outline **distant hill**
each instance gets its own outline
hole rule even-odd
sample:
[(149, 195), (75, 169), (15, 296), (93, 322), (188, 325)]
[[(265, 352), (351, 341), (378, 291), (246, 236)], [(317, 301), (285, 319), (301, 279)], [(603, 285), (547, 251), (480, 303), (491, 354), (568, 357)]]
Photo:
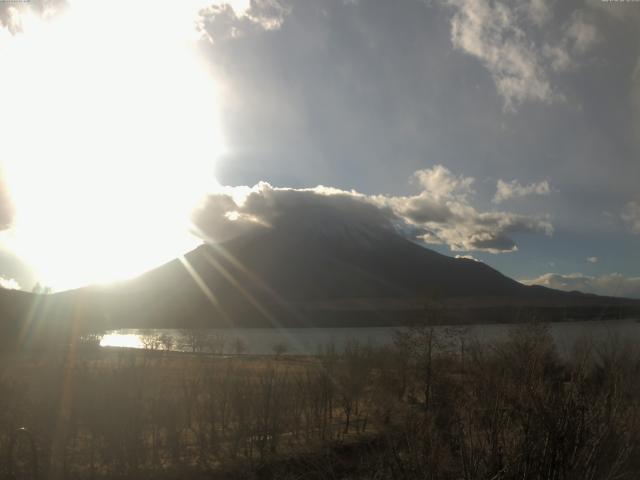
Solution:
[(324, 208), (290, 213), (278, 218), (271, 228), (262, 228), (220, 245), (203, 245), (184, 256), (132, 280), (106, 287), (89, 287), (45, 297), (18, 292), (0, 292), (0, 310), (5, 318), (21, 318), (22, 331), (27, 313), (31, 311), (31, 331), (43, 324), (61, 331), (129, 327), (133, 328), (255, 326), (345, 326), (400, 325), (423, 320), (458, 323), (523, 321), (535, 318), (553, 320), (626, 316), (640, 314), (640, 301), (559, 291), (537, 286), (525, 286), (481, 262), (442, 255), (403, 237), (392, 229), (353, 221), (336, 210)]

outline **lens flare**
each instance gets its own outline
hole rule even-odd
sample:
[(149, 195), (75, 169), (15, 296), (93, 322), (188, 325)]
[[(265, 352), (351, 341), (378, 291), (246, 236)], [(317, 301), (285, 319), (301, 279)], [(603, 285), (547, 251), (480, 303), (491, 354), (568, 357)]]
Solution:
[(189, 234), (189, 212), (214, 182), (213, 173), (214, 161), (222, 150), (216, 108), (216, 84), (199, 58), (195, 40), (195, 10), (180, 7), (180, 2), (149, 2), (140, 0), (116, 6), (111, 2), (74, 2), (63, 12), (47, 20), (25, 13), (21, 21), (24, 32), (0, 43), (0, 61), (4, 67), (0, 80), (0, 131), (2, 135), (0, 158), (4, 183), (8, 189), (15, 209), (12, 227), (3, 233), (2, 244), (32, 267), (41, 282), (59, 290), (129, 277), (169, 260), (195, 246), (200, 241)]

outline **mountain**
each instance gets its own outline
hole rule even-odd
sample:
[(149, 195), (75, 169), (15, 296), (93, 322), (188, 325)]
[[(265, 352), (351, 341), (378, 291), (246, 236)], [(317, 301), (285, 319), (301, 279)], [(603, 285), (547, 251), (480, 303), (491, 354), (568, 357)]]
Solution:
[(533, 318), (562, 319), (625, 315), (638, 306), (640, 302), (623, 299), (558, 291), (538, 286), (525, 286), (481, 262), (443, 255), (405, 238), (388, 225), (358, 220), (336, 208), (324, 207), (311, 208), (306, 205), (275, 218), (271, 228), (260, 228), (221, 245), (203, 245), (183, 257), (160, 267), (138, 278), (113, 287), (85, 289), (74, 295), (89, 299), (105, 316), (105, 323), (111, 326), (322, 326), (397, 325), (429, 318), (443, 322), (517, 321)]
[(355, 220), (340, 210), (325, 207), (294, 210), (275, 219), (271, 228), (260, 228), (220, 245), (202, 245), (184, 256), (131, 280), (110, 286), (90, 287), (49, 296), (34, 296), (20, 292), (0, 292), (0, 312), (15, 319), (22, 316), (21, 327), (7, 332), (46, 331), (62, 335), (80, 331), (116, 328), (173, 328), (243, 326), (261, 327), (284, 326), (349, 326), (400, 325), (423, 320), (460, 323), (522, 321), (537, 318), (553, 320), (634, 315), (640, 313), (640, 301), (559, 291), (537, 286), (525, 286), (481, 262), (442, 255), (403, 237), (390, 226)]

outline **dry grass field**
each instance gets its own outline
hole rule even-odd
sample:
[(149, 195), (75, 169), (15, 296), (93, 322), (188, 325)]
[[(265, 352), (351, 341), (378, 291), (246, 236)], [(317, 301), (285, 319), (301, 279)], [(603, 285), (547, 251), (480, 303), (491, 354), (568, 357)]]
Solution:
[[(430, 327), (417, 327), (397, 336), (393, 347), (375, 348), (352, 341), (342, 352), (328, 346), (316, 356), (272, 356), (189, 354), (149, 350), (96, 348), (81, 342), (63, 349), (7, 355), (2, 362), (0, 382), (0, 448), (4, 459), (0, 478), (39, 478), (54, 479), (173, 478), (446, 479), (575, 479), (636, 478), (640, 468), (640, 352), (618, 340), (579, 342), (571, 359), (559, 359), (545, 325), (528, 325), (514, 331), (507, 341), (482, 346), (466, 338), (462, 331), (438, 337)], [(28, 430), (15, 438), (14, 432), (22, 426)], [(30, 449), (29, 438), (34, 440), (35, 452)]]

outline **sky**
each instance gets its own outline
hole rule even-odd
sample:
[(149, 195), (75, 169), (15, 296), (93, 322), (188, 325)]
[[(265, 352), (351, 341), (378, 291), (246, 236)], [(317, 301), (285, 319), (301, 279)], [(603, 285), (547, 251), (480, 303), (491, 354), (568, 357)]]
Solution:
[[(4, 167), (0, 195), (0, 274), (5, 287), (30, 289), (37, 280), (61, 289), (112, 277), (114, 265), (135, 265), (134, 270), (148, 268), (190, 249), (198, 241), (169, 233), (181, 228), (187, 206), (198, 205), (191, 218), (200, 237), (219, 242), (270, 220), (290, 202), (339, 204), (370, 221), (388, 221), (409, 238), (448, 255), (472, 256), (521, 281), (557, 288), (640, 297), (640, 104), (640, 2), (521, 0), (258, 0), (227, 4), (204, 1), (144, 2), (124, 7), (116, 2), (34, 1), (21, 4), (0, 4), (0, 102), (11, 107), (0, 110), (0, 164)], [(70, 148), (64, 137), (82, 130), (83, 146)], [(80, 250), (82, 261), (69, 259)]]

